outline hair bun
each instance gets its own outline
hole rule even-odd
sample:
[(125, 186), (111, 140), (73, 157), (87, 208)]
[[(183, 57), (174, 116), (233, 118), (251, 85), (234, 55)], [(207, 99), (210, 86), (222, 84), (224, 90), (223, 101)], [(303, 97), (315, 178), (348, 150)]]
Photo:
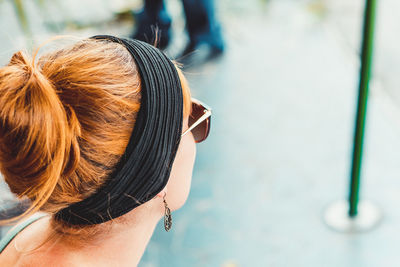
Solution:
[[(79, 152), (73, 142), (79, 129), (75, 115), (72, 109), (68, 108), (66, 110), (57, 94), (56, 88), (27, 55), (20, 51), (13, 55), (8, 65), (0, 69), (0, 170), (4, 175), (5, 179), (13, 193), (20, 197), (26, 196), (34, 202), (29, 212), (33, 212), (35, 208), (43, 205), (51, 195), (60, 177), (67, 172), (71, 172), (79, 158)], [(72, 152), (75, 163), (69, 160)], [(71, 120), (75, 125), (71, 128)]]

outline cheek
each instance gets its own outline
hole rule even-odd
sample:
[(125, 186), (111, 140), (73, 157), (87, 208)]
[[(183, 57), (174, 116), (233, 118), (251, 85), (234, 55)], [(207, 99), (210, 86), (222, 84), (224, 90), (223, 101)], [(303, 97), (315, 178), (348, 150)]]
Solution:
[(171, 174), (169, 180), (167, 184), (167, 198), (168, 204), (171, 210), (176, 210), (180, 208), (185, 202), (189, 194), (196, 151), (196, 146), (192, 135), (191, 133), (184, 136), (181, 141), (178, 150), (171, 170)]

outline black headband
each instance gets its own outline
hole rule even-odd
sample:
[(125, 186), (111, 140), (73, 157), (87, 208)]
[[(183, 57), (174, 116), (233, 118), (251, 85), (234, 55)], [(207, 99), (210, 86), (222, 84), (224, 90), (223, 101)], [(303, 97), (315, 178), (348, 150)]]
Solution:
[(125, 47), (135, 60), (141, 79), (141, 105), (131, 137), (125, 152), (115, 170), (97, 192), (80, 202), (75, 203), (60, 211), (56, 215), (56, 219), (62, 220), (73, 225), (85, 225), (102, 223), (125, 214), (141, 204), (153, 198), (164, 188), (168, 181), (172, 165), (178, 148), (181, 137), (183, 114), (183, 99), (181, 83), (175, 66), (163, 53), (153, 46), (137, 40), (130, 40), (104, 35), (91, 37), (100, 40), (107, 40), (119, 43)]

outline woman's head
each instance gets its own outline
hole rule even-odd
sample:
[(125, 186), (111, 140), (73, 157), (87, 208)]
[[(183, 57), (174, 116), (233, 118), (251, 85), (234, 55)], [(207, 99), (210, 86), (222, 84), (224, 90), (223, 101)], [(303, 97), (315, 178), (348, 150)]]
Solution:
[[(113, 171), (124, 153), (130, 138), (141, 104), (142, 82), (136, 65), (131, 55), (121, 44), (100, 40), (89, 39), (46, 54), (37, 59), (37, 63), (21, 52), (15, 54), (8, 65), (0, 69), (0, 169), (12, 192), (21, 197), (27, 197), (33, 201), (33, 211), (38, 209), (54, 213), (93, 194), (106, 180)], [(193, 138), (188, 135), (183, 138), (172, 168), (171, 178), (167, 186), (170, 205), (178, 208), (186, 199), (192, 171), (195, 150)], [(183, 107), (184, 129), (191, 106), (189, 90), (183, 76), (180, 74), (183, 97)], [(174, 192), (180, 193), (181, 197), (173, 197)]]

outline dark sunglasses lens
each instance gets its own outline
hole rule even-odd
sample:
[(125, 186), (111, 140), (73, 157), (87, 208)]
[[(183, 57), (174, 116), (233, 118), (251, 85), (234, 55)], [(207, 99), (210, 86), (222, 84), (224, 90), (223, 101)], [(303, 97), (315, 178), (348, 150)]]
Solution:
[[(192, 133), (196, 142), (198, 143), (206, 139), (207, 136), (209, 131), (209, 126), (210, 118), (207, 118), (207, 119), (203, 121), (193, 129), (192, 128)], [(204, 115), (205, 108), (199, 104), (193, 103), (192, 106), (192, 112), (189, 118), (189, 126), (190, 126), (194, 123), (203, 115)]]

